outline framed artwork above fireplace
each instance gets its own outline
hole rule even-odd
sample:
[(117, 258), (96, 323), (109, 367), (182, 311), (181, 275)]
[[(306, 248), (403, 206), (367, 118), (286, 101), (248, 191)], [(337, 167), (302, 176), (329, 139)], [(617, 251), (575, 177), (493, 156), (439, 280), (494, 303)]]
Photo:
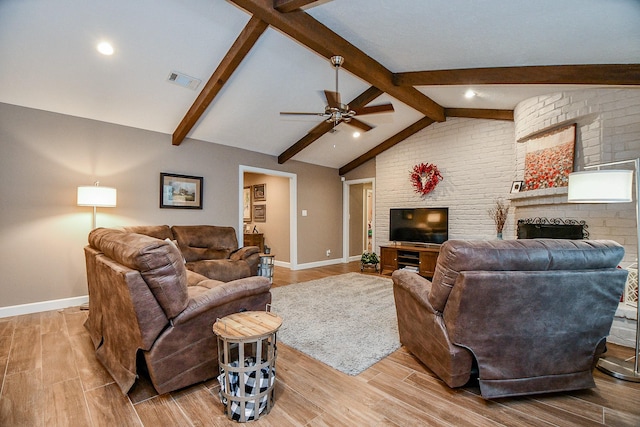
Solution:
[(526, 142), (527, 146), (525, 162), (524, 182), (520, 191), (526, 191), (568, 186), (568, 176), (573, 170), (576, 133), (576, 124), (563, 127), (547, 132)]

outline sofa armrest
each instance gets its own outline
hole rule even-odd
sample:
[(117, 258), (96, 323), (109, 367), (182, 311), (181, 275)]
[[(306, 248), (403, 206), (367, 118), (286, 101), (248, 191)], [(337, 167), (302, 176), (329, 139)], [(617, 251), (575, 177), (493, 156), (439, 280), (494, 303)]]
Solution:
[(236, 261), (237, 260), (244, 260), (250, 256), (259, 253), (260, 251), (259, 247), (255, 246), (246, 246), (238, 249), (232, 252), (229, 259)]
[(183, 323), (209, 310), (214, 307), (220, 306), (235, 300), (256, 295), (260, 295), (269, 292), (271, 284), (268, 278), (260, 276), (253, 276), (242, 279), (236, 280), (229, 282), (222, 282), (215, 280), (206, 280), (195, 286), (189, 286), (189, 299), (187, 307), (185, 310), (173, 319), (173, 324), (176, 325)]
[(392, 278), (394, 285), (404, 289), (412, 296), (415, 301), (432, 313), (436, 313), (437, 312), (430, 303), (428, 299), (432, 283), (430, 281), (416, 273), (401, 270), (397, 270), (392, 273)]

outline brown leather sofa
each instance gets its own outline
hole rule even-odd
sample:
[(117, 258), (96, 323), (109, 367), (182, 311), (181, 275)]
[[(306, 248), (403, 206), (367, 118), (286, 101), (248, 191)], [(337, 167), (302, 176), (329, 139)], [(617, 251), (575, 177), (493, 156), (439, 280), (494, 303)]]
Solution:
[(485, 399), (595, 387), (592, 370), (605, 349), (606, 340), (626, 279), (626, 271), (616, 268), (625, 251), (616, 242), (606, 241), (537, 239), (533, 240), (482, 241), (451, 240), (442, 245), (432, 282), (414, 273), (398, 270), (392, 276), (401, 343), (450, 387), (464, 386), (477, 371), (481, 394)]
[(168, 239), (175, 241), (185, 259), (187, 269), (196, 272), (209, 278), (226, 282), (246, 277), (257, 275), (260, 258), (259, 254), (260, 249), (256, 246), (239, 247), (234, 227), (206, 225), (188, 225), (178, 226), (158, 225), (156, 226), (136, 226), (124, 227), (125, 231), (143, 234), (163, 240)]
[(169, 392), (216, 376), (218, 372), (217, 340), (211, 329), (216, 319), (243, 310), (265, 310), (266, 304), (271, 303), (270, 282), (266, 277), (253, 276), (227, 282), (210, 279), (186, 268), (182, 254), (174, 245), (163, 240), (123, 230), (98, 228), (89, 234), (89, 244), (85, 250), (89, 297), (89, 313), (85, 326), (89, 332), (95, 348), (97, 357), (109, 372), (124, 393), (129, 391), (142, 369), (138, 362), (142, 357), (152, 383), (158, 393)]

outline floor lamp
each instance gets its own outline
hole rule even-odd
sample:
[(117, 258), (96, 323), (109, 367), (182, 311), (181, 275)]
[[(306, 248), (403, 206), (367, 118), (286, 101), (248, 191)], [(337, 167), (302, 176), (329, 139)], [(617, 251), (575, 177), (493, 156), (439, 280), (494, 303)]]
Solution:
[[(585, 167), (585, 171), (569, 174), (568, 203), (620, 203), (633, 201), (633, 175), (635, 171), (635, 190), (637, 239), (638, 253), (640, 253), (640, 159), (614, 162)], [(636, 302), (637, 312), (634, 362), (608, 356), (600, 358), (597, 367), (602, 371), (614, 377), (627, 381), (640, 382), (639, 364), (640, 340), (640, 302)], [(631, 163), (634, 165), (634, 170), (615, 170), (609, 169), (603, 170), (599, 168)]]
[(93, 207), (92, 230), (96, 228), (96, 215), (97, 207), (116, 207), (116, 189), (109, 187), (100, 187), (98, 181), (96, 181), (93, 186), (81, 186), (77, 188), (77, 206), (89, 206)]
[[(92, 230), (96, 228), (96, 223), (97, 207), (115, 207), (117, 193), (115, 188), (99, 186), (99, 181), (96, 181), (93, 186), (81, 186), (77, 187), (77, 206), (88, 206), (93, 207), (92, 226)], [(87, 302), (80, 306), (80, 310), (89, 310), (89, 303)]]

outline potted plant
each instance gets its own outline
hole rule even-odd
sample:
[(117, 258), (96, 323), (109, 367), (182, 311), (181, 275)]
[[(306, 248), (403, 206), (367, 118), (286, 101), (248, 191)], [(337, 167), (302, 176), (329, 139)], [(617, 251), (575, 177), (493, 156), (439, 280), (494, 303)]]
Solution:
[(489, 209), (488, 212), (489, 216), (494, 220), (495, 225), (498, 239), (502, 239), (503, 228), (505, 224), (509, 207), (505, 201), (501, 199), (497, 199), (493, 208)]
[(375, 252), (364, 252), (361, 257), (361, 271), (366, 267), (373, 267), (377, 272), (378, 268), (379, 258)]

